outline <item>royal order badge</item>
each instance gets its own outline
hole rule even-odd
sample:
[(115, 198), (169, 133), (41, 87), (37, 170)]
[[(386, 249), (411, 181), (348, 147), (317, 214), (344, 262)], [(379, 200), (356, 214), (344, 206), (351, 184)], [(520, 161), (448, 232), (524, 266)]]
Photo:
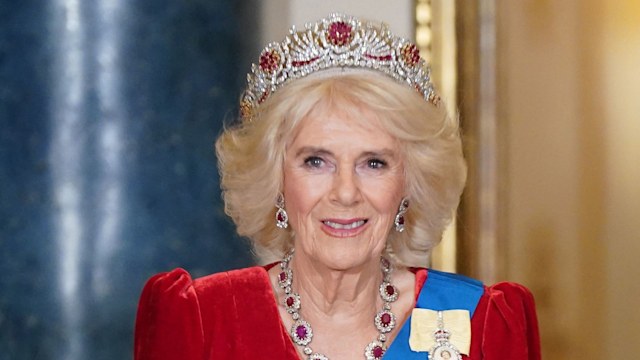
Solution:
[(442, 311), (438, 311), (438, 328), (434, 332), (435, 344), (429, 352), (429, 360), (462, 360), (462, 357), (458, 349), (448, 341), (451, 335), (450, 331), (445, 328)]

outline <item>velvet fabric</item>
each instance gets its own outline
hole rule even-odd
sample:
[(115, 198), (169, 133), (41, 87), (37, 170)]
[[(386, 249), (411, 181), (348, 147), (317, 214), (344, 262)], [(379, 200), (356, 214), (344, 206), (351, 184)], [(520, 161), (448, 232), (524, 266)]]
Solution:
[[(301, 359), (280, 318), (276, 301), (267, 272), (268, 267), (252, 267), (244, 269), (215, 274), (193, 280), (185, 270), (179, 269), (156, 275), (147, 282), (141, 295), (136, 322), (134, 353), (134, 360), (172, 360), (271, 359), (296, 360)], [(471, 320), (472, 336), (470, 354), (462, 359), (481, 360), (540, 360), (540, 348), (537, 321), (533, 297), (527, 289), (515, 283), (500, 283), (486, 288)], [(416, 298), (429, 276), (429, 270), (416, 268)]]

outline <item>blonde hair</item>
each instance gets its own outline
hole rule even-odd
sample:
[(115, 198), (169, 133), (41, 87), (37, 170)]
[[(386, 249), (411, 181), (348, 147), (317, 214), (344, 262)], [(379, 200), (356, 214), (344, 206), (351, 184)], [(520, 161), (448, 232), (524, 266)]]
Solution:
[(466, 178), (466, 167), (463, 156), (457, 120), (450, 118), (443, 107), (437, 107), (426, 101), (410, 87), (384, 75), (365, 70), (316, 75), (293, 81), (280, 89), (261, 105), (251, 121), (245, 121), (225, 129), (216, 142), (216, 146), (225, 210), (236, 224), (238, 233), (251, 239), (257, 256), (263, 263), (279, 259), (292, 245), (293, 239), (290, 231), (275, 227), (275, 203), (283, 183), (283, 164), (286, 149), (302, 120), (318, 109), (340, 110), (348, 114), (357, 114), (359, 109), (366, 108), (378, 116), (380, 125), (398, 140), (404, 157), (405, 171), (405, 193), (411, 203), (405, 217), (405, 232), (389, 231), (386, 251), (394, 263), (405, 266), (425, 266), (431, 249), (441, 241), (442, 234), (454, 215)]

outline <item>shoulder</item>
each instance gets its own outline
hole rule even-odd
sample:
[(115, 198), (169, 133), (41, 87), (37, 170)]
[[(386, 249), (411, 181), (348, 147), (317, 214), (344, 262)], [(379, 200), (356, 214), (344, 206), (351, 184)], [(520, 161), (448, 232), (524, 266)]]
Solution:
[(487, 321), (496, 324), (501, 323), (508, 327), (514, 331), (519, 331), (531, 328), (537, 330), (537, 323), (534, 297), (530, 290), (524, 286), (520, 284), (512, 282), (501, 282), (494, 285), (485, 287), (485, 292), (478, 309), (482, 310)]
[(234, 285), (238, 282), (244, 282), (259, 281), (264, 279), (267, 270), (261, 266), (254, 266), (252, 267), (237, 269), (216, 273), (198, 278), (193, 281), (193, 285), (198, 289), (202, 290), (204, 288), (212, 286), (222, 286), (227, 285), (230, 283)]
[(436, 282), (443, 285), (459, 286), (473, 288), (482, 288), (483, 286), (482, 282), (473, 278), (468, 277), (463, 275), (436, 270), (430, 269), (426, 269), (426, 276), (429, 281)]
[(501, 358), (535, 360), (540, 359), (540, 348), (538, 326), (533, 295), (525, 286), (511, 282), (503, 282), (488, 286), (477, 280), (461, 275), (431, 270), (418, 269), (416, 273), (416, 280), (422, 278), (424, 283), (419, 300), (424, 299), (427, 308), (436, 309), (469, 309), (472, 316), (471, 321), (472, 338), (471, 349), (471, 354), (483, 354), (486, 359)]
[(412, 269), (416, 276), (416, 289), (418, 290), (428, 283), (431, 289), (436, 289), (440, 291), (451, 291), (458, 287), (461, 291), (474, 292), (482, 296), (479, 300), (501, 303), (513, 303), (534, 305), (534, 299), (530, 290), (524, 286), (520, 284), (512, 282), (502, 282), (489, 286), (485, 285), (479, 280), (458, 274), (445, 272), (431, 269)]
[(489, 286), (485, 286), (484, 294), (479, 306), (485, 313), (488, 319), (495, 321), (502, 321), (511, 324), (511, 326), (515, 326), (519, 324), (524, 327), (535, 323), (537, 327), (535, 308), (535, 303), (533, 295), (529, 289), (522, 285), (514, 282), (502, 282)]
[(435, 310), (461, 309), (468, 310), (472, 317), (481, 297), (483, 296), (485, 289), (481, 282), (461, 275), (428, 269), (418, 269), (416, 273), (416, 290), (418, 293), (416, 304), (417, 307)]
[(143, 289), (139, 302), (135, 325), (134, 356), (135, 360), (168, 359), (196, 359), (201, 352), (203, 344), (201, 320), (197, 297), (193, 288), (191, 276), (183, 269), (174, 269), (176, 270), (155, 275), (149, 279)]
[(496, 300), (504, 299), (507, 301), (512, 301), (516, 300), (520, 302), (529, 302), (533, 303), (534, 299), (533, 295), (529, 289), (523, 285), (513, 282), (500, 282), (493, 285), (486, 287), (486, 292), (488, 297), (495, 301)]
[(266, 269), (261, 266), (250, 267), (222, 272), (213, 274), (195, 279), (192, 284), (195, 292), (198, 297), (202, 307), (205, 307), (237, 304), (237, 298), (253, 292), (265, 292), (270, 290), (269, 278)]
[[(185, 269), (178, 268), (172, 271), (160, 273), (153, 276), (147, 281), (144, 287), (140, 298), (139, 309), (142, 307), (149, 312), (158, 307), (162, 307), (168, 301), (178, 301), (182, 300), (187, 301), (195, 296), (192, 284), (194, 284), (189, 273)], [(143, 315), (139, 311), (138, 316)]]
[(156, 302), (162, 299), (173, 298), (186, 300), (214, 294), (230, 294), (231, 290), (236, 290), (240, 287), (263, 286), (268, 279), (265, 268), (260, 266), (245, 268), (216, 273), (194, 279), (187, 271), (181, 268), (177, 268), (171, 271), (157, 274), (151, 277), (144, 286), (141, 297), (141, 302)]
[[(264, 288), (269, 285), (265, 269), (260, 266), (218, 273), (194, 279), (186, 270), (180, 268), (152, 276), (143, 288), (138, 307), (135, 329), (135, 360), (160, 359), (199, 359), (206, 348), (210, 347), (213, 334), (224, 334), (226, 326), (238, 316), (237, 308), (239, 303), (244, 306), (239, 299), (247, 298), (251, 299), (255, 289)], [(223, 340), (228, 338), (217, 336)]]
[[(485, 287), (485, 292), (478, 305), (476, 315), (472, 320), (472, 331), (477, 334), (482, 334), (482, 352), (489, 358), (530, 359), (538, 360), (541, 356), (538, 324), (533, 294), (523, 285), (511, 282), (502, 282), (494, 285)], [(503, 345), (508, 338), (508, 346)]]
[[(518, 328), (522, 329), (531, 328), (537, 331), (537, 324), (533, 294), (525, 286), (512, 282), (502, 282), (489, 286), (484, 285), (481, 281), (461, 275), (433, 270), (418, 269), (416, 273), (416, 281), (423, 281), (422, 289), (418, 297), (418, 306), (434, 309), (467, 309), (475, 321), (484, 323), (488, 321), (494, 324), (502, 323), (507, 325), (511, 328)], [(421, 284), (417, 283), (417, 287)]]

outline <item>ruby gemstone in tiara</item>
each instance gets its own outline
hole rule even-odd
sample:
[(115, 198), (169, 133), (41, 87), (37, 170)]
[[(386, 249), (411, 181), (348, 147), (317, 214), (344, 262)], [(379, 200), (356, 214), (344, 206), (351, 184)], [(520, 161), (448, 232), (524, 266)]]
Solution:
[(269, 73), (273, 73), (278, 69), (281, 57), (278, 51), (274, 49), (266, 49), (261, 55), (259, 61), (259, 65), (262, 70)]
[(352, 32), (352, 28), (348, 23), (341, 21), (334, 22), (329, 26), (328, 35), (328, 40), (332, 45), (337, 46), (343, 46), (349, 44), (352, 40), (353, 36)]
[(415, 44), (411, 43), (407, 43), (402, 47), (401, 51), (401, 55), (402, 59), (407, 65), (414, 66), (418, 64), (420, 60), (419, 50)]
[(291, 65), (295, 67), (299, 67), (311, 64), (312, 63), (319, 59), (319, 57), (315, 57), (307, 60), (295, 60), (291, 62)]

